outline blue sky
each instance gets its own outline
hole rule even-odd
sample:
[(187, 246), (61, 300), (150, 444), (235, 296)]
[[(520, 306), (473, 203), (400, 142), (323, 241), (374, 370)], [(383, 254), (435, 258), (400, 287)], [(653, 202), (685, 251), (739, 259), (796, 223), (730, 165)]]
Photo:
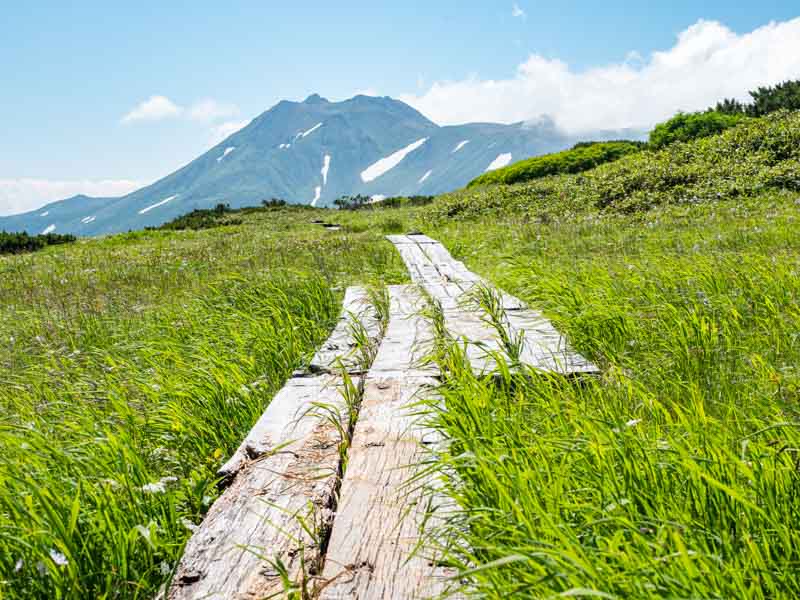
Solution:
[(489, 120), (511, 122), (549, 113), (563, 128), (588, 131), (622, 126), (645, 127), (675, 110), (701, 108), (721, 95), (741, 94), (757, 83), (800, 76), (800, 7), (795, 0), (672, 2), (519, 1), (291, 2), (260, 1), (246, 2), (70, 2), (52, 1), (4, 5), (0, 31), (0, 68), (4, 78), (0, 106), (4, 143), (0, 148), (0, 214), (21, 210), (80, 191), (96, 194), (120, 192), (163, 176), (205, 151), (224, 135), (284, 98), (300, 100), (314, 91), (335, 100), (366, 92), (403, 98), (438, 122)]

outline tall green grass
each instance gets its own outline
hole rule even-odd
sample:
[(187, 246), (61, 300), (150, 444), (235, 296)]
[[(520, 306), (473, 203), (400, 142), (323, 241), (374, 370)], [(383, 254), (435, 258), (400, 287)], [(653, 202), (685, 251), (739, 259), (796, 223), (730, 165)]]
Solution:
[(279, 214), (253, 215), (241, 226), (202, 232), (148, 232), (87, 241), (33, 255), (0, 259), (0, 598), (150, 598), (170, 576), (184, 543), (216, 495), (215, 470), (234, 449), (294, 368), (301, 366), (327, 334), (338, 313), (344, 286), (355, 281), (403, 281), (401, 260), (373, 234), (337, 235), (306, 224), (308, 217), (287, 211)]
[(800, 595), (800, 426), (798, 403), (800, 396), (800, 242), (794, 233), (800, 216), (794, 195), (779, 194), (745, 201), (665, 208), (634, 216), (596, 215), (559, 224), (536, 225), (513, 218), (445, 225), (438, 234), (471, 266), (544, 311), (569, 337), (575, 347), (603, 367), (602, 377), (577, 381), (530, 372), (476, 379), (456, 351), (443, 363), (447, 377), (442, 392), (446, 409), (438, 415), (439, 425), (452, 441), (442, 470), (461, 509), (450, 518), (456, 542), (450, 558), (468, 572), (483, 597), (726, 598), (794, 598)]

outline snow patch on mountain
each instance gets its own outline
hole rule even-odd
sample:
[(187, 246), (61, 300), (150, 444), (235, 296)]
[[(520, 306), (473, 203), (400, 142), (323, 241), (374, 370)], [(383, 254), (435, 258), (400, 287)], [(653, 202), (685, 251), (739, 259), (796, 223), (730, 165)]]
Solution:
[(299, 134), (299, 137), (304, 138), (306, 137), (321, 127), (324, 123), (320, 122), (308, 130)]
[(323, 186), (327, 184), (327, 180), (330, 167), (331, 156), (327, 154), (324, 157), (321, 172), (323, 179)]
[(217, 162), (221, 162), (225, 157), (233, 151), (235, 150), (235, 147), (226, 147), (222, 155), (217, 158)]
[(456, 146), (451, 153), (455, 153), (462, 149), (465, 145), (469, 143), (470, 140), (464, 140), (457, 144)]
[(512, 158), (512, 153), (502, 153), (496, 157), (492, 163), (487, 167), (486, 172), (490, 171), (507, 166), (511, 162)]
[(52, 224), (48, 226), (41, 232), (41, 235), (46, 235), (53, 232), (56, 228), (56, 224)]
[(49, 211), (45, 211), (40, 214), (41, 217), (45, 217), (49, 215)]
[(419, 184), (421, 184), (426, 180), (429, 178), (433, 171), (434, 170), (428, 170), (418, 181)]
[(361, 178), (364, 183), (370, 182), (376, 179), (395, 167), (409, 154), (420, 147), (427, 142), (428, 137), (421, 139), (390, 155), (379, 160), (361, 172)]
[(142, 215), (169, 202), (174, 199), (178, 197), (178, 194), (175, 194), (164, 199), (158, 202), (138, 211), (138, 214)]

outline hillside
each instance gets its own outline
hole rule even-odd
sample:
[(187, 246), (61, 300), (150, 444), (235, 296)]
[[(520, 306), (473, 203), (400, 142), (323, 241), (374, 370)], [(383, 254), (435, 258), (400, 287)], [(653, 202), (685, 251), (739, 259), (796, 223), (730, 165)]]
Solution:
[[(315, 94), (302, 102), (282, 101), (197, 159), (161, 180), (121, 198), (88, 198), (80, 195), (21, 215), (0, 218), (0, 230), (13, 231), (72, 233), (83, 236), (112, 233), (154, 226), (197, 208), (210, 208), (221, 202), (236, 207), (259, 204), (264, 199), (281, 198), (291, 203), (329, 206), (342, 195), (391, 196), (413, 194), (435, 194), (457, 189), (488, 169), (503, 166), (512, 160), (562, 149), (577, 141), (556, 129), (550, 121), (505, 125), (481, 123), (440, 127), (409, 106), (391, 98), (359, 96), (340, 102), (330, 102)], [(618, 137), (621, 133), (608, 132), (599, 137)]]
[[(4, 416), (0, 442), (0, 596), (14, 598), (151, 597), (172, 577), (185, 543), (218, 495), (215, 475), (292, 372), (303, 368), (336, 321), (345, 285), (408, 283), (406, 267), (384, 234), (420, 230), (439, 240), (470, 269), (542, 312), (601, 373), (575, 381), (501, 362), (485, 375), (473, 373), (460, 343), (439, 333), (433, 359), (443, 374), (430, 422), (449, 442), (429, 461), (453, 503), (435, 537), (447, 545), (444, 564), (465, 574), (463, 580), (484, 598), (587, 596), (608, 598), (721, 597), (796, 598), (800, 593), (797, 477), (800, 301), (800, 238), (795, 234), (800, 212), (800, 113), (775, 113), (702, 140), (637, 153), (579, 174), (550, 176), (522, 184), (473, 187), (440, 196), (430, 205), (338, 211), (292, 205), (243, 211), (209, 229), (145, 231), (92, 239), (0, 259), (0, 409)], [(323, 229), (315, 220), (339, 222), (338, 230)], [(298, 594), (302, 582), (286, 582)]]

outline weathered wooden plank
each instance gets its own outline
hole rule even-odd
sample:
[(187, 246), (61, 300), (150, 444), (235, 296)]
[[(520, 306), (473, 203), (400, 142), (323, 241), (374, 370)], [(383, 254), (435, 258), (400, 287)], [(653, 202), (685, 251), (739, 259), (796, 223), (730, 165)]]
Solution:
[(423, 234), (416, 233), (414, 234), (408, 234), (406, 237), (412, 242), (418, 244), (439, 244), (439, 242)]
[(395, 245), (402, 244), (417, 244), (414, 240), (410, 238), (406, 235), (396, 234), (391, 235), (387, 235), (385, 238)]
[(364, 288), (358, 287), (349, 287), (346, 291), (341, 313), (333, 332), (313, 357), (309, 366), (309, 371), (313, 373), (322, 373), (338, 371), (343, 367), (350, 373), (355, 373), (363, 371), (362, 358), (357, 351), (356, 338), (353, 331), (354, 323), (358, 322), (363, 326), (370, 340), (374, 343), (380, 338), (381, 326), (377, 313), (371, 304), (368, 291)]
[(395, 376), (421, 376), (434, 375), (439, 372), (435, 365), (423, 363), (432, 350), (434, 342), (434, 336), (429, 322), (420, 313), (427, 307), (427, 301), (414, 286), (397, 285), (388, 287), (390, 297), (389, 320), (385, 334), (369, 372), (370, 376), (390, 377)]
[[(477, 287), (483, 285), (491, 288), (490, 284), (470, 271), (463, 263), (454, 259), (445, 247), (428, 236), (406, 236), (402, 245), (396, 245), (412, 274), (412, 279), (419, 284), (442, 306), (445, 326), (453, 338), (467, 340), (467, 356), (474, 371), (481, 372), (496, 366), (487, 353), (496, 352), (505, 352), (495, 329), (485, 321), (486, 312), (473, 304), (469, 306), (470, 300)], [(599, 371), (595, 365), (570, 349), (564, 337), (554, 328), (550, 322), (514, 296), (498, 290), (503, 317), (511, 337), (515, 340), (519, 335), (523, 340), (520, 362), (542, 370), (563, 373), (594, 373)], [(417, 244), (417, 250), (407, 240), (416, 241), (423, 238), (424, 245)]]
[(425, 487), (426, 481), (411, 481), (419, 476), (418, 465), (424, 456), (423, 445), (437, 441), (436, 433), (427, 427), (415, 402), (430, 393), (437, 382), (432, 367), (420, 370), (419, 360), (434, 337), (430, 323), (416, 314), (422, 299), (411, 286), (392, 286), (390, 290), (390, 321), (375, 361), (367, 376), (364, 395), (354, 433), (334, 524), (326, 555), (322, 579), (324, 585), (319, 597), (323, 600), (359, 599), (363, 600), (427, 598), (442, 593), (452, 584), (448, 579), (456, 573), (436, 566), (427, 547), (414, 554), (419, 542), (429, 494)]
[[(318, 414), (320, 406), (327, 406), (343, 415), (346, 409), (342, 394), (343, 380), (336, 367), (339, 359), (347, 359), (355, 344), (352, 334), (352, 321), (361, 322), (373, 342), (381, 333), (380, 322), (364, 288), (350, 288), (346, 291), (342, 314), (330, 339), (314, 359), (318, 374), (292, 377), (274, 398), (234, 455), (219, 471), (231, 484), (213, 505), (203, 522), (188, 542), (167, 597), (176, 600), (200, 598), (229, 599), (261, 598), (282, 592), (283, 583), (275, 566), (279, 560), (295, 577), (303, 560), (311, 569), (321, 553), (302, 523), (315, 523), (320, 527), (330, 524), (339, 468), (339, 428)], [(352, 382), (360, 388), (362, 379), (355, 373)]]
[(302, 528), (301, 519), (320, 526), (331, 519), (330, 509), (337, 483), (339, 433), (331, 423), (311, 413), (316, 403), (323, 403), (344, 411), (340, 378), (330, 375), (321, 375), (314, 377), (292, 379), (271, 404), (267, 415), (284, 421), (264, 422), (259, 430), (265, 436), (257, 440), (265, 454), (247, 463), (238, 474), (232, 484), (212, 506), (200, 527), (188, 542), (168, 595), (169, 599), (246, 599), (265, 598), (282, 591), (282, 581), (274, 565), (280, 560), (294, 576), (298, 573), (302, 559), (312, 565), (318, 554), (314, 539)]
[(429, 548), (418, 549), (429, 493), (420, 481), (412, 481), (425, 455), (421, 448), (426, 428), (409, 416), (410, 406), (425, 388), (435, 382), (429, 378), (376, 379), (368, 381), (349, 457), (322, 577), (327, 584), (319, 596), (321, 600), (395, 600), (427, 598), (441, 594), (453, 583), (447, 579), (456, 575), (456, 571), (437, 566)]
[[(342, 366), (352, 375), (363, 371), (362, 358), (356, 353), (356, 342), (353, 330), (354, 323), (359, 323), (364, 327), (371, 342), (376, 346), (381, 332), (381, 325), (375, 309), (371, 304), (367, 290), (360, 287), (349, 287), (345, 292), (342, 311), (333, 332), (316, 353), (309, 367), (310, 373), (338, 373)], [(269, 446), (259, 440), (273, 438), (276, 431), (288, 423), (288, 418), (292, 416), (282, 412), (287, 405), (282, 402), (274, 402), (282, 398), (282, 390), (271, 403), (239, 447), (229, 459), (219, 468), (217, 473), (225, 482), (229, 482), (239, 469), (250, 459), (256, 458), (265, 452)], [(304, 385), (302, 379), (292, 385)]]
[(590, 374), (599, 373), (598, 367), (579, 354), (570, 349), (564, 336), (545, 318), (534, 311), (526, 309), (524, 310), (507, 310), (505, 314), (510, 335), (515, 338), (521, 334), (523, 341), (520, 362), (534, 367), (540, 370), (564, 374)]

